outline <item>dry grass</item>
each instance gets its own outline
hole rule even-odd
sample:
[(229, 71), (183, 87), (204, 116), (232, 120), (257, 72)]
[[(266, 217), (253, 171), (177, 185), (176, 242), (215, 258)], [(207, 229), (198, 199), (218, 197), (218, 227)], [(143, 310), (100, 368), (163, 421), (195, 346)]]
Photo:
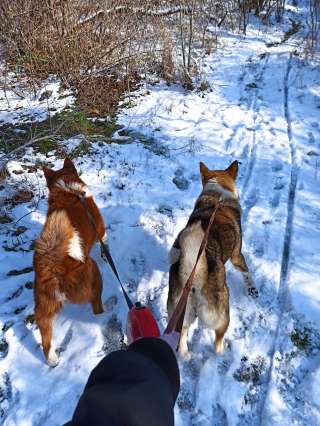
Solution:
[(216, 30), (224, 25), (234, 28), (238, 28), (245, 32), (248, 14), (254, 11), (259, 14), (273, 5), (282, 5), (282, 1), (276, 2), (256, 0), (252, 1), (174, 0), (155, 1), (151, 0), (13, 0), (1, 0), (0, 5), (0, 42), (3, 46), (8, 67), (25, 74), (33, 85), (51, 74), (58, 75), (64, 86), (74, 89), (78, 95), (78, 101), (84, 109), (103, 115), (111, 113), (117, 104), (121, 95), (137, 85), (141, 77), (149, 73), (158, 74), (169, 82), (179, 81), (187, 87), (192, 89), (192, 76), (198, 72), (198, 57), (212, 51), (216, 43)]

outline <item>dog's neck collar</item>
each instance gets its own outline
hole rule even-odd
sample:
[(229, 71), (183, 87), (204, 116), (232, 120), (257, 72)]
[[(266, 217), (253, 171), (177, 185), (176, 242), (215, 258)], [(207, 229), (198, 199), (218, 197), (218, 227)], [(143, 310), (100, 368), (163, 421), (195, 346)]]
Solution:
[(205, 185), (203, 189), (202, 194), (213, 193), (218, 193), (221, 197), (223, 201), (230, 200), (238, 201), (239, 200), (239, 196), (237, 190), (234, 192), (230, 191), (219, 184), (216, 180), (217, 179), (210, 179)]

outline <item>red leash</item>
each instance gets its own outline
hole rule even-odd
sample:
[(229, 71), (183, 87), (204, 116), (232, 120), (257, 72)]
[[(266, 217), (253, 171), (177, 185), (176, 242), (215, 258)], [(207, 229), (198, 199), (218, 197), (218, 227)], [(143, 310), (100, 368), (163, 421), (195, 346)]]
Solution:
[(185, 315), (188, 298), (189, 294), (191, 290), (197, 266), (201, 256), (206, 248), (211, 227), (215, 217), (217, 210), (221, 207), (222, 203), (222, 199), (220, 198), (217, 203), (211, 215), (208, 226), (205, 233), (200, 245), (197, 256), (195, 264), (187, 280), (183, 290), (182, 294), (176, 307), (172, 315), (164, 332), (164, 334), (168, 334), (175, 331), (180, 333), (182, 328)]

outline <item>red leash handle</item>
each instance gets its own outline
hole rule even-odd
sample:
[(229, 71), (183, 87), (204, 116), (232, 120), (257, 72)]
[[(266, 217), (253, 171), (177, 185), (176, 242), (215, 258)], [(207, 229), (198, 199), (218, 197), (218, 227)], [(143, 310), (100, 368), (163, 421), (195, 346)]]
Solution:
[(158, 325), (149, 308), (142, 306), (140, 302), (136, 302), (134, 306), (130, 309), (128, 313), (127, 328), (127, 336), (129, 344), (138, 339), (144, 337), (160, 337), (160, 331)]

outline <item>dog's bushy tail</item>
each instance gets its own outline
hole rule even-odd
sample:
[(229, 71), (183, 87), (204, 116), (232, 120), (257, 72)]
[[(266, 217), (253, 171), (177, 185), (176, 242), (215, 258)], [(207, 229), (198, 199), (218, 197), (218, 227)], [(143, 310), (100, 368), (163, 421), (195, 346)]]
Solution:
[(63, 274), (63, 261), (66, 257), (70, 249), (70, 242), (74, 235), (74, 229), (67, 214), (64, 210), (59, 210), (51, 213), (48, 217), (44, 227), (40, 236), (35, 243), (35, 270), (42, 275), (43, 274), (47, 276), (53, 274)]

